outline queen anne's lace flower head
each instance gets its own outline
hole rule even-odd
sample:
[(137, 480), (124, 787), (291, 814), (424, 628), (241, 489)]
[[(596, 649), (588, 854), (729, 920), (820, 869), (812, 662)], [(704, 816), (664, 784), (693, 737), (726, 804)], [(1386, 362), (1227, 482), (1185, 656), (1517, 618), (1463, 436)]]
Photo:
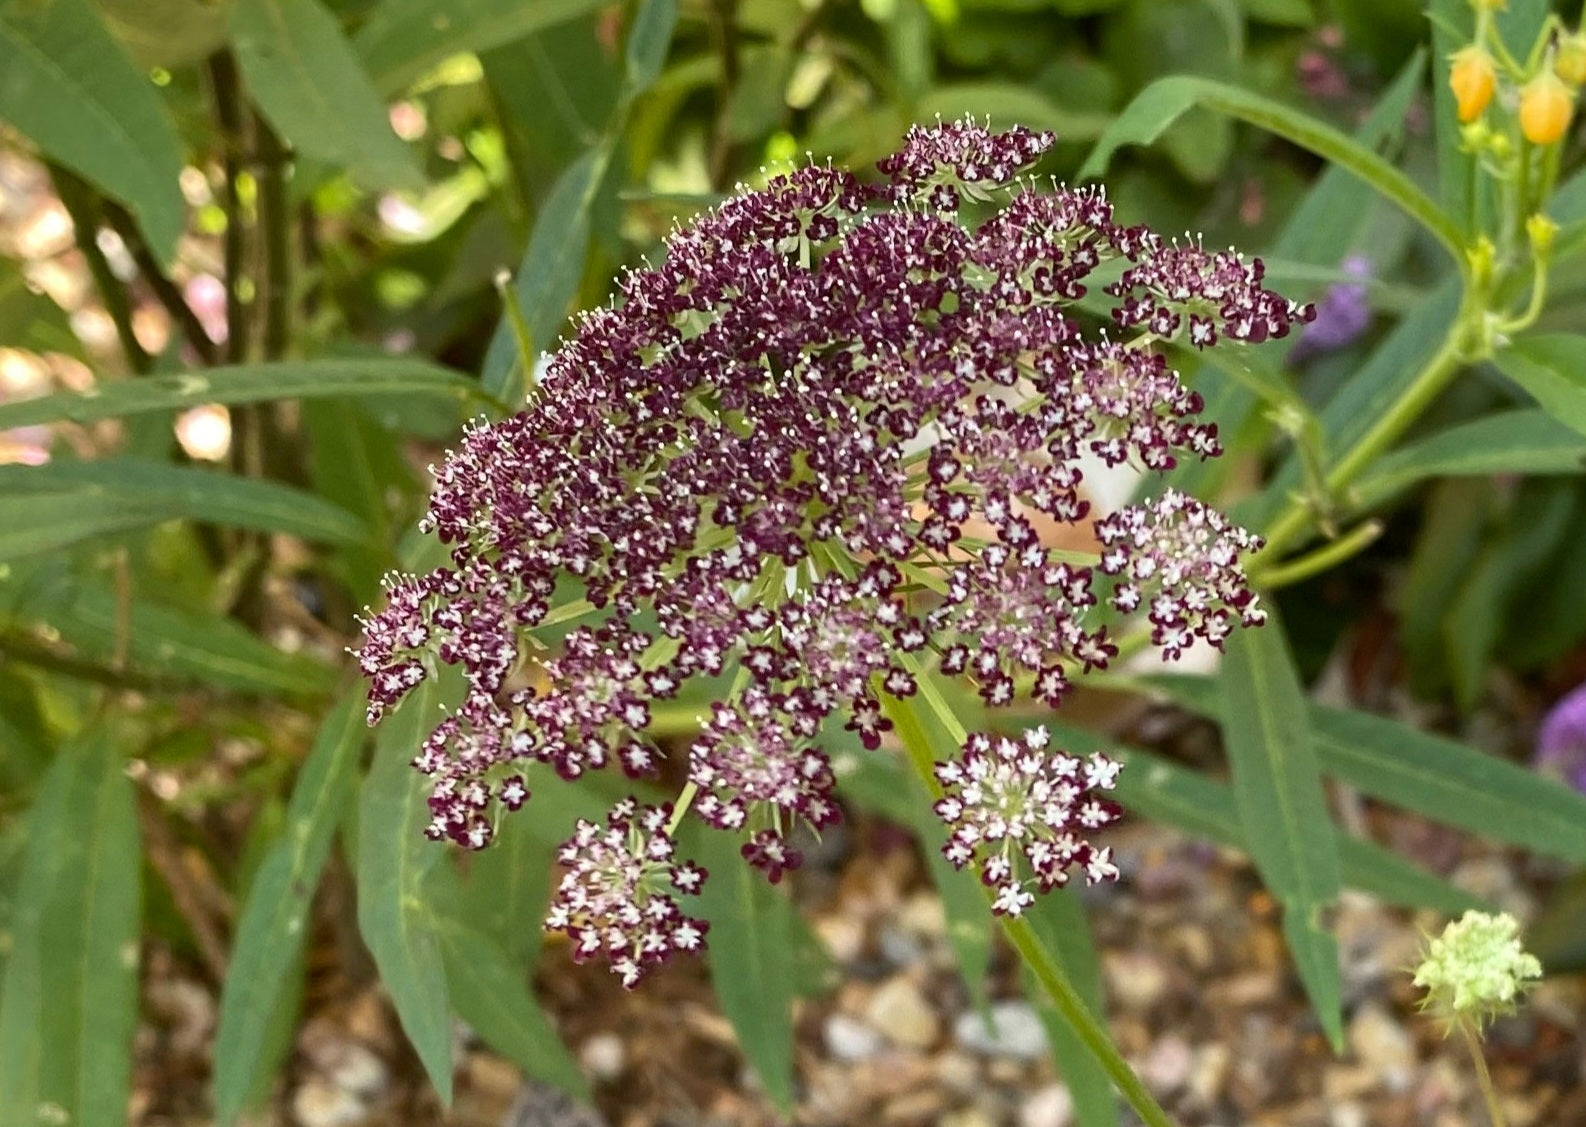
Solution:
[(573, 837), (561, 847), (556, 858), (567, 869), (553, 897), (546, 922), (547, 929), (564, 933), (571, 941), (573, 959), (580, 962), (603, 952), (626, 987), (634, 987), (646, 972), (679, 951), (696, 952), (704, 948), (708, 922), (684, 915), (673, 893), (695, 895), (703, 885), (707, 871), (690, 863), (674, 862), (675, 845), (665, 827), (671, 813), (670, 806), (640, 807), (630, 798), (612, 809), (604, 826), (579, 819)]
[[(991, 705), (1028, 695), (1058, 705), (1076, 673), (1105, 666), (1118, 652), (1100, 616), (1142, 608), (1169, 654), (1261, 618), (1237, 563), (1257, 540), (1179, 494), (1113, 514), (1097, 526), (1108, 552), (1096, 565), (1046, 548), (1037, 527), (1088, 522), (1082, 459), (1160, 470), (1219, 453), (1216, 431), (1157, 347), (1178, 334), (1192, 344), (1280, 336), (1311, 314), (1262, 288), (1260, 262), (1164, 243), (1147, 229), (1118, 225), (1103, 192), (1017, 179), (1053, 143), (1050, 135), (961, 122), (911, 131), (874, 186), (832, 167), (809, 166), (737, 195), (669, 239), (661, 262), (625, 276), (613, 304), (586, 315), (552, 359), (530, 404), (511, 418), (470, 428), (439, 470), (424, 527), (450, 548), (448, 564), (426, 575), (391, 577), (386, 607), (367, 621), (360, 656), (374, 722), (442, 664), (462, 669), (467, 694), (426, 740), (414, 762), (432, 781), (430, 834), (475, 849), (489, 842), (497, 819), (549, 779), (614, 768), (636, 778), (656, 775), (663, 752), (649, 733), (653, 707), (703, 678), (729, 681), (688, 754), (691, 810), (714, 828), (742, 835), (744, 857), (774, 880), (801, 860), (786, 836), (800, 822), (819, 829), (838, 818), (830, 763), (816, 741), (830, 723), (877, 749), (891, 727), (885, 703), (914, 694), (920, 667), (968, 678)], [(626, 856), (669, 864), (670, 838), (630, 810), (621, 825), (579, 828), (574, 873), (552, 921), (586, 954), (604, 950), (628, 979), (648, 965), (645, 953), (693, 943), (651, 876), (618, 879)], [(1107, 858), (1083, 844), (1083, 802), (1064, 831), (1043, 821), (1036, 882), (1050, 884), (1070, 861), (1104, 876)], [(1073, 310), (1098, 265), (1121, 258), (1115, 325), (1135, 340), (1087, 329)], [(586, 619), (552, 649), (532, 635), (546, 626), (553, 599), (587, 599)], [(1032, 769), (1054, 772), (1068, 760), (1028, 756)], [(628, 892), (643, 897), (638, 920), (622, 906)]]
[(1072, 869), (1081, 873), (1091, 885), (1118, 876), (1109, 847), (1094, 847), (1086, 836), (1118, 819), (1122, 809), (1101, 794), (1114, 788), (1121, 764), (1100, 753), (1082, 759), (1050, 748), (1050, 738), (1045, 728), (1029, 728), (1020, 740), (983, 733), (970, 734), (959, 760), (937, 764), (936, 775), (945, 792), (934, 808), (950, 830), (942, 853), (957, 869), (976, 861), (984, 883), (994, 891), (993, 912), (1018, 917), (1035, 899), (1027, 887), (1033, 882), (1043, 892), (1066, 885)]
[(1428, 991), (1427, 1003), (1450, 1018), (1470, 1020), (1479, 1028), (1493, 1017), (1513, 1012), (1517, 999), (1542, 972), (1540, 961), (1524, 950), (1518, 937), (1519, 925), (1512, 915), (1469, 910), (1457, 921), (1449, 923), (1440, 935), (1430, 940), (1413, 982)]

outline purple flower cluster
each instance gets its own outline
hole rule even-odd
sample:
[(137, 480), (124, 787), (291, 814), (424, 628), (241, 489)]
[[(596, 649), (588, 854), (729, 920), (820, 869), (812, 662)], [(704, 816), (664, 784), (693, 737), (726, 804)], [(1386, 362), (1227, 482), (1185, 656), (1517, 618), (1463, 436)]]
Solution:
[(707, 871), (691, 863), (674, 861), (675, 845), (666, 829), (671, 807), (641, 807), (631, 798), (611, 809), (605, 827), (580, 819), (573, 837), (561, 847), (557, 859), (567, 867), (546, 920), (546, 929), (564, 932), (571, 940), (573, 959), (580, 962), (603, 952), (626, 987), (636, 986), (646, 970), (678, 953), (703, 950), (709, 923), (684, 915), (672, 893), (697, 894), (703, 886)]
[(1114, 788), (1121, 764), (1099, 753), (1083, 759), (1049, 749), (1050, 738), (1045, 728), (1033, 728), (1020, 741), (984, 733), (970, 734), (960, 760), (937, 764), (936, 775), (945, 792), (934, 809), (951, 830), (942, 854), (958, 869), (978, 861), (983, 883), (994, 891), (993, 912), (1018, 917), (1033, 901), (1023, 869), (1028, 868), (1042, 893), (1067, 884), (1070, 867), (1080, 869), (1089, 885), (1118, 876), (1109, 847), (1096, 848), (1084, 836), (1118, 819), (1122, 809), (1096, 793)]
[[(882, 701), (914, 694), (921, 664), (970, 678), (988, 703), (1005, 704), (1022, 691), (1057, 705), (1073, 672), (1102, 667), (1118, 652), (1097, 617), (1101, 595), (1122, 610), (1148, 605), (1157, 640), (1174, 656), (1197, 637), (1219, 646), (1233, 622), (1260, 620), (1237, 560), (1258, 542), (1177, 494), (1109, 517), (1097, 527), (1110, 552), (1098, 569), (1043, 546), (1036, 522), (1086, 523), (1082, 458), (1160, 469), (1219, 453), (1215, 426), (1195, 421), (1202, 405), (1155, 348), (1186, 325), (1190, 343), (1282, 336), (1311, 313), (1262, 289), (1260, 263), (1165, 244), (1148, 229), (1118, 225), (1102, 192), (1017, 181), (1053, 138), (1020, 129), (1000, 134), (966, 122), (913, 130), (874, 186), (832, 167), (807, 167), (740, 194), (669, 239), (663, 262), (626, 276), (614, 304), (587, 315), (556, 355), (525, 411), (470, 430), (439, 471), (425, 526), (450, 547), (450, 564), (427, 575), (394, 577), (359, 651), (374, 722), (442, 663), (462, 667), (468, 694), (425, 743), (415, 765), (432, 779), (432, 835), (472, 848), (487, 844), (500, 809), (521, 806), (537, 764), (567, 779), (614, 764), (635, 778), (656, 772), (663, 752), (647, 735), (651, 708), (697, 678), (734, 677), (688, 753), (689, 807), (710, 826), (744, 835), (743, 857), (774, 881), (801, 860), (786, 838), (800, 822), (818, 829), (838, 818), (831, 767), (816, 739), (834, 721), (875, 749), (889, 727)], [(617, 906), (576, 881), (558, 897), (552, 927), (575, 928), (580, 950), (606, 949), (627, 979), (650, 964), (634, 951), (667, 949), (660, 933), (595, 924), (599, 911)], [(1117, 324), (1145, 333), (1125, 342), (1085, 329), (1071, 310), (1097, 265), (1122, 258)], [(550, 652), (531, 639), (551, 609), (583, 596), (593, 618)], [(573, 842), (574, 871), (605, 872), (620, 849), (593, 828)], [(1002, 204), (978, 225), (957, 209), (965, 199)]]

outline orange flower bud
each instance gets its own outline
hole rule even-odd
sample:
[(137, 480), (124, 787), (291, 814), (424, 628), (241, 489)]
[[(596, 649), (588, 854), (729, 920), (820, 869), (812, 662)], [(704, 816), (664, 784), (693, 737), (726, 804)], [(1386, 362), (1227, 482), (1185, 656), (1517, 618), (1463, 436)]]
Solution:
[(1449, 84), (1456, 99), (1458, 118), (1461, 123), (1472, 123), (1480, 116), (1492, 99), (1497, 83), (1496, 70), (1491, 56), (1481, 47), (1472, 45), (1461, 49), (1452, 56)]
[(1574, 95), (1555, 74), (1547, 71), (1530, 80), (1522, 90), (1519, 111), (1519, 119), (1523, 136), (1533, 144), (1544, 145), (1551, 144), (1561, 139), (1569, 127), (1574, 107)]
[(1575, 88), (1586, 82), (1586, 36), (1577, 33), (1560, 40), (1554, 62), (1554, 72), (1563, 82)]

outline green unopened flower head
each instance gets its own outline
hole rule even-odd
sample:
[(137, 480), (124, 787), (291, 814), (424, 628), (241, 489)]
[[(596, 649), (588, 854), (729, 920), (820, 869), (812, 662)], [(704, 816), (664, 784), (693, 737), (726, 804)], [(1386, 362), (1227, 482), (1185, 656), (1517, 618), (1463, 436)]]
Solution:
[(1470, 910), (1460, 920), (1449, 923), (1440, 936), (1431, 940), (1413, 982), (1429, 991), (1425, 1004), (1436, 1009), (1452, 1020), (1470, 1020), (1479, 1028), (1493, 1017), (1512, 1012), (1518, 997), (1528, 987), (1528, 980), (1541, 976), (1541, 965), (1534, 956), (1524, 951), (1518, 938), (1518, 924), (1513, 916), (1506, 913), (1496, 915)]

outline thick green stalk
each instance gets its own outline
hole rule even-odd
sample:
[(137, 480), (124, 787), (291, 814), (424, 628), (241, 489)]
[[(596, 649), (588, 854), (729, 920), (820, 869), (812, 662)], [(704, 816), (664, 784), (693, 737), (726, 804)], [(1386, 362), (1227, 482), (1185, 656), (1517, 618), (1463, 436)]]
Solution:
[[(1063, 970), (1024, 919), (999, 916), (1004, 934), (1035, 976), (1057, 1010), (1096, 1059), (1120, 1093), (1147, 1127), (1177, 1127), (1148, 1091), (1111, 1040), (1105, 1028), (1080, 997)], [(967, 737), (966, 729), (917, 661), (905, 657), (905, 665), (918, 684), (920, 701), (928, 706), (952, 741), (962, 744)], [(897, 728), (912, 766), (932, 796), (940, 796), (942, 790), (933, 770), (933, 757), (918, 724), (900, 723)], [(899, 709), (900, 714), (910, 708), (906, 702)]]
[[(1449, 332), (1441, 348), (1427, 363), (1405, 391), (1325, 474), (1324, 483), (1328, 496), (1336, 495), (1350, 484), (1400, 437), (1420, 417), (1460, 368), (1465, 358), (1464, 344), (1470, 331), (1470, 315), (1462, 315)], [(1307, 531), (1310, 520), (1309, 507), (1305, 498), (1293, 500), (1264, 534), (1266, 545), (1257, 559), (1278, 559), (1279, 553)]]

